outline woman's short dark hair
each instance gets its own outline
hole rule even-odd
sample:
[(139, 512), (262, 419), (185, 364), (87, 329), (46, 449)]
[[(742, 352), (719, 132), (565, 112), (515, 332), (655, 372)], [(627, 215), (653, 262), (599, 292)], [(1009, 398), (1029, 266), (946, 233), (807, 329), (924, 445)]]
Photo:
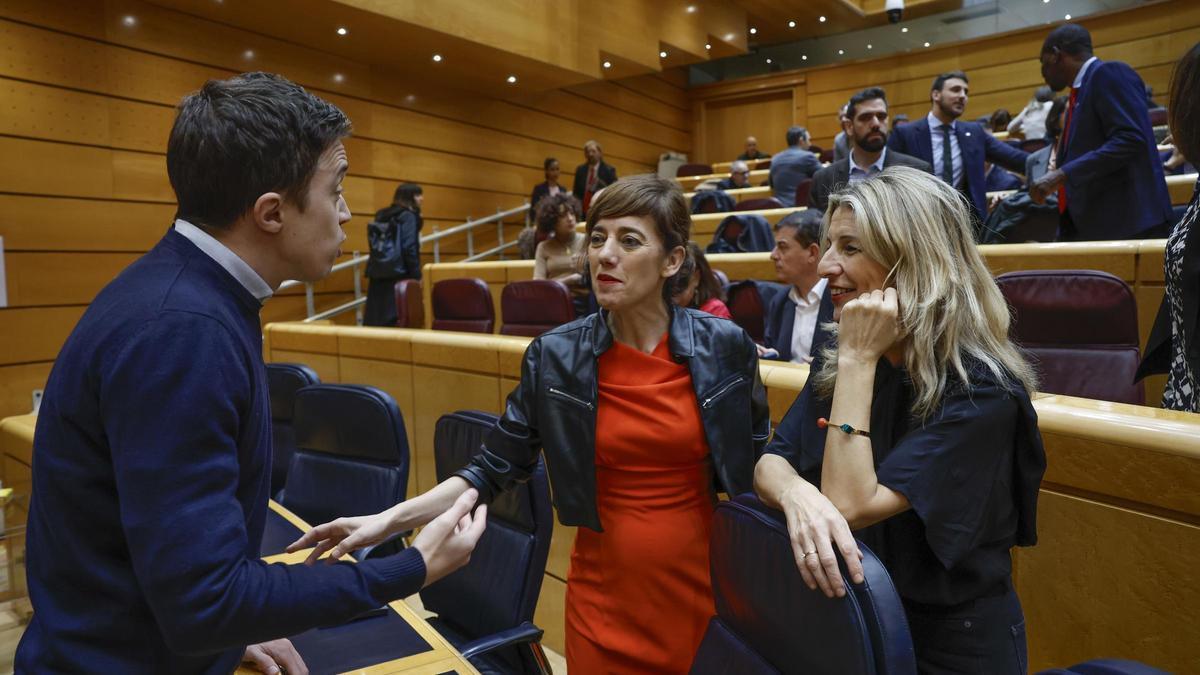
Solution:
[(549, 170), (551, 166), (558, 163), (558, 159), (551, 157), (546, 157), (543, 163), (543, 167), (544, 171)]
[(350, 134), (351, 123), (341, 110), (277, 74), (254, 72), (223, 80), (208, 80), (200, 90), (185, 97), (179, 105), (167, 148), (167, 171), (178, 202), (177, 218), (215, 228), (227, 227), (254, 205), (262, 193), (278, 192), (302, 210), (307, 207), (307, 190), (321, 155), (335, 142)]
[(706, 258), (702, 248), (695, 242), (689, 241), (687, 245), (687, 257), (684, 264), (676, 276), (679, 282), (673, 290), (672, 295), (676, 295), (686, 288), (694, 271), (699, 271), (699, 282), (695, 293), (689, 306), (699, 308), (713, 298), (719, 299), (724, 303), (725, 295), (724, 290)]
[(1174, 68), (1168, 110), (1169, 124), (1175, 147), (1188, 161), (1195, 162), (1200, 161), (1200, 100), (1196, 97), (1200, 96), (1200, 43), (1196, 43), (1180, 60)]
[(989, 126), (993, 132), (997, 132), (1006, 131), (1008, 125), (1012, 119), (1011, 113), (1006, 108), (999, 108), (989, 117)]
[(537, 230), (545, 234), (549, 234), (553, 232), (558, 219), (568, 211), (574, 213), (577, 220), (582, 218), (580, 202), (570, 193), (561, 191), (554, 195), (545, 197), (539, 201), (535, 217)]
[(397, 187), (394, 193), (393, 205), (407, 208), (414, 211), (419, 212), (420, 208), (416, 201), (417, 196), (424, 193), (420, 185), (413, 183), (403, 183)]
[[(620, 179), (604, 189), (598, 198), (591, 204), (587, 214), (587, 231), (589, 235), (599, 220), (621, 218), (627, 216), (648, 217), (653, 223), (666, 253), (679, 246), (685, 246), (690, 239), (691, 219), (689, 208), (678, 183), (650, 174), (643, 174)], [(680, 279), (686, 284), (687, 277), (683, 277), (677, 272), (664, 286), (664, 297), (669, 302)]]

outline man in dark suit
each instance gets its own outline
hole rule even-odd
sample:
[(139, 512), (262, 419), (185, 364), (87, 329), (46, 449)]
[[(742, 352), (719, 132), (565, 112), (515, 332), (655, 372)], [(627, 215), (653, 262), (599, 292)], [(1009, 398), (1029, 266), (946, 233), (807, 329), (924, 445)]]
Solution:
[(866, 178), (892, 166), (909, 166), (931, 173), (931, 167), (926, 161), (887, 148), (889, 126), (888, 107), (884, 90), (874, 86), (855, 94), (847, 105), (844, 124), (845, 132), (853, 141), (849, 156), (822, 168), (814, 177), (808, 203), (810, 207), (824, 212), (827, 207), (829, 194), (839, 187)]
[(794, 206), (797, 187), (803, 181), (811, 178), (821, 167), (821, 163), (817, 155), (809, 150), (810, 144), (810, 134), (804, 127), (794, 126), (788, 129), (786, 136), (788, 148), (773, 157), (769, 173), (768, 183), (772, 188), (775, 197), (786, 206)]
[(954, 71), (939, 75), (933, 82), (931, 90), (931, 111), (926, 117), (894, 129), (888, 143), (889, 148), (924, 160), (932, 166), (934, 174), (966, 195), (977, 218), (982, 221), (987, 215), (986, 185), (984, 164), (986, 160), (1015, 172), (1023, 172), (1027, 153), (992, 138), (979, 123), (958, 120), (963, 115), (968, 98), (968, 79), (964, 72)]
[(808, 364), (829, 336), (821, 326), (832, 321), (833, 305), (826, 281), (816, 272), (822, 253), (819, 243), (822, 215), (814, 210), (806, 210), (790, 214), (775, 225), (775, 245), (770, 256), (775, 267), (778, 280), (788, 286), (788, 292), (778, 294), (769, 304), (764, 321), (764, 345), (759, 348), (760, 356), (768, 359)]
[(585, 216), (594, 195), (603, 188), (617, 181), (617, 173), (615, 168), (603, 162), (602, 148), (595, 140), (590, 140), (585, 143), (584, 150), (586, 162), (576, 168), (573, 187), (573, 193), (580, 202)]
[(1052, 31), (1043, 44), (1041, 55), (1042, 76), (1055, 91), (1070, 86), (1070, 95), (1055, 168), (1031, 184), (1030, 196), (1038, 202), (1057, 192), (1061, 217), (1060, 240), (1095, 240), (1164, 237), (1173, 211), (1146, 106), (1143, 81), (1131, 67), (1122, 62), (1103, 62), (1093, 56), (1089, 31), (1075, 24), (1065, 24)]
[(750, 186), (749, 177), (750, 170), (747, 162), (743, 160), (737, 160), (732, 162), (730, 176), (719, 181), (717, 185), (717, 190), (727, 190), (744, 188)]

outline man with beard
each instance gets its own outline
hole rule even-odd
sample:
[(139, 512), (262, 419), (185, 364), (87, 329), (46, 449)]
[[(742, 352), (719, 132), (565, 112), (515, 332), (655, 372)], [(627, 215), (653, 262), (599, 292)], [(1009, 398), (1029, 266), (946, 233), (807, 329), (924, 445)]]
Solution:
[(965, 195), (971, 204), (976, 218), (981, 221), (987, 215), (985, 170), (984, 162), (988, 161), (1018, 173), (1023, 171), (1028, 154), (999, 141), (986, 132), (980, 123), (958, 120), (964, 113), (969, 91), (967, 75), (960, 71), (953, 71), (936, 76), (931, 88), (931, 110), (927, 117), (895, 129), (888, 142), (889, 149), (909, 154), (927, 162), (933, 167), (933, 173)]
[(884, 90), (873, 86), (855, 94), (847, 105), (844, 125), (845, 133), (854, 140), (849, 156), (821, 169), (814, 177), (808, 205), (823, 212), (827, 208), (829, 194), (840, 186), (860, 181), (877, 173), (890, 166), (909, 166), (931, 173), (930, 163), (888, 148), (889, 127), (888, 108)]

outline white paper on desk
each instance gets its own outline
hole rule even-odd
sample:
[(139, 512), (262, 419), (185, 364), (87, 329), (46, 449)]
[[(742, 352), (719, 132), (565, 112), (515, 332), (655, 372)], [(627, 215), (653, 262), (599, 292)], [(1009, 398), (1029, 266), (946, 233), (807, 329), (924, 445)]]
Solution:
[(3, 308), (7, 307), (6, 277), (4, 259), (4, 243), (3, 236), (0, 236), (0, 308)]

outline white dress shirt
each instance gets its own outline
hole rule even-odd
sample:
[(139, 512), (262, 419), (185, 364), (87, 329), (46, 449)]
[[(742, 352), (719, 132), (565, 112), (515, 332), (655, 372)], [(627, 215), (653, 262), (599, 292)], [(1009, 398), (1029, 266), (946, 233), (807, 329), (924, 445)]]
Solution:
[[(931, 112), (926, 116), (930, 129), (934, 175), (940, 178), (943, 174), (942, 148), (943, 142), (943, 123)], [(961, 187), (963, 178), (962, 157), (956, 133), (956, 120), (950, 123), (950, 134), (953, 187)]]
[(1082, 84), (1086, 73), (1092, 64), (1096, 61), (1098, 57), (1093, 56), (1083, 63), (1072, 85), (1073, 88), (1078, 89)]
[(273, 295), (273, 290), (252, 267), (226, 246), (198, 227), (183, 219), (176, 219), (173, 224), (176, 232), (188, 239), (232, 276), (262, 304)]
[(795, 310), (794, 321), (792, 333), (792, 355), (791, 362), (801, 364), (811, 363), (811, 352), (813, 337), (815, 333), (821, 298), (824, 293), (828, 281), (822, 278), (813, 286), (805, 297), (801, 298), (795, 286), (789, 291), (789, 300), (794, 304)]

